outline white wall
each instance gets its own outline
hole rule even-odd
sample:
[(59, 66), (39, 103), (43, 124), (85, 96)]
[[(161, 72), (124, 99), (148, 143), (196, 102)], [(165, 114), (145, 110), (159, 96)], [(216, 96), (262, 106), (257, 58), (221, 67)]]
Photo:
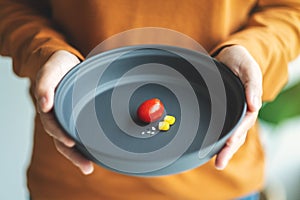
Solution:
[(34, 116), (33, 107), (28, 92), (29, 80), (25, 79), (20, 79), (13, 74), (11, 66), (11, 60), (8, 58), (0, 57), (0, 138), (0, 164), (0, 200), (28, 200), (28, 196), (26, 186), (26, 169), (30, 158), (32, 143), (33, 121), (33, 114)]

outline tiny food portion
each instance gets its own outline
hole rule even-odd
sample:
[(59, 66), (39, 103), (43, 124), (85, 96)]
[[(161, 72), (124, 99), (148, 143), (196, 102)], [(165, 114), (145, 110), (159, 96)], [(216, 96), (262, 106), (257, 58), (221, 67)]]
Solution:
[(158, 129), (162, 131), (168, 131), (170, 129), (170, 125), (173, 125), (175, 123), (176, 119), (175, 117), (170, 115), (166, 115), (164, 118), (164, 121), (159, 122)]
[(138, 108), (137, 113), (138, 118), (142, 121), (148, 123), (154, 122), (158, 120), (163, 116), (165, 109), (163, 104), (158, 98), (155, 98), (144, 101)]
[(164, 121), (170, 123), (168, 124), (173, 125), (175, 123), (176, 119), (175, 117), (170, 115), (166, 115), (164, 118)]
[(162, 131), (166, 131), (170, 129), (170, 124), (168, 122), (162, 121), (160, 123), (159, 121), (158, 129)]

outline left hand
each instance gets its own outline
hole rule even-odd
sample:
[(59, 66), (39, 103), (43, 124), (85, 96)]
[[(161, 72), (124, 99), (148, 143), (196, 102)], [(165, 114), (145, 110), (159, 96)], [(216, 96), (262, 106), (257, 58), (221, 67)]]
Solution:
[(245, 142), (248, 130), (255, 124), (258, 114), (259, 109), (261, 108), (262, 102), (262, 74), (259, 66), (257, 63), (247, 50), (242, 46), (236, 45), (223, 48), (215, 58), (229, 67), (240, 79), (244, 86), (246, 98), (248, 109), (244, 118), (239, 125), (235, 130), (233, 134), (227, 141), (224, 147), (218, 154), (215, 161), (215, 167), (220, 170), (223, 170), (227, 165), (229, 161), (232, 157)]
[(83, 174), (87, 175), (93, 172), (93, 163), (82, 155), (78, 151), (75, 147), (75, 141), (69, 137), (67, 135), (56, 120), (53, 110), (54, 104), (54, 96), (55, 90), (59, 83), (66, 73), (79, 63), (81, 62), (75, 55), (67, 51), (63, 50), (58, 50), (52, 54), (46, 62), (40, 69), (37, 75), (35, 85), (35, 94), (38, 105), (37, 106), (41, 121), (44, 129), (46, 133), (53, 137), (54, 144), (57, 150), (70, 161), (81, 170)]

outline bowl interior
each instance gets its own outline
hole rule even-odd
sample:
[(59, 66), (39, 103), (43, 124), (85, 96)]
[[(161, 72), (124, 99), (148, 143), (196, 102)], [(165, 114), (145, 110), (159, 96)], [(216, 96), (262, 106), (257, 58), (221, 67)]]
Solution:
[[(113, 50), (90, 58), (80, 64), (67, 74), (58, 87), (55, 98), (55, 113), (59, 122), (65, 130), (77, 143), (79, 148), (84, 154), (97, 163), (105, 167), (118, 172), (132, 175), (149, 176), (156, 176), (176, 173), (196, 167), (204, 163), (219, 151), (245, 113), (246, 107), (243, 87), (237, 77), (222, 64), (202, 54), (184, 49), (172, 47), (139, 46)], [(176, 122), (168, 131), (163, 133), (157, 131), (157, 122), (146, 124), (140, 122), (136, 115), (137, 108), (144, 101), (153, 98), (159, 98), (165, 106), (166, 114), (176, 116)], [(197, 155), (210, 126), (219, 123), (212, 120), (212, 97), (214, 101), (214, 106), (226, 107), (224, 123), (220, 132), (209, 134), (216, 134), (217, 140), (205, 144), (204, 148), (213, 145), (209, 153), (202, 158)], [(203, 74), (199, 72), (198, 68), (203, 71), (221, 77), (225, 92), (225, 97), (216, 91), (210, 89)], [(154, 152), (158, 152), (167, 147), (171, 149), (177, 148), (181, 141), (185, 146), (180, 156), (171, 153), (164, 157), (157, 156)], [(174, 157), (174, 161), (162, 168), (157, 167), (166, 160), (172, 160)], [(142, 134), (153, 127), (156, 129), (154, 135)], [(131, 165), (140, 165), (141, 171), (131, 170)], [(113, 165), (125, 166), (123, 170), (116, 169)], [(144, 159), (146, 154), (153, 154), (151, 158)], [(109, 142), (111, 146), (107, 146), (104, 140)], [(119, 149), (110, 148), (113, 146)], [(212, 69), (212, 65), (217, 66)], [(151, 166), (155, 170), (150, 170)], [(108, 160), (111, 165), (107, 164)]]

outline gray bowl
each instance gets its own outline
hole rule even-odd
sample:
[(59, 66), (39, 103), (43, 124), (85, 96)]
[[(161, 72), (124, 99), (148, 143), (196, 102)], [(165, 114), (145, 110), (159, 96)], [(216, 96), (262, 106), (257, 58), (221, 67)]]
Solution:
[[(128, 175), (141, 176), (158, 176), (174, 174), (198, 167), (206, 162), (219, 152), (244, 116), (246, 111), (246, 106), (244, 89), (240, 81), (227, 67), (210, 57), (201, 53), (177, 47), (158, 45), (142, 45), (121, 48), (105, 52), (94, 56), (84, 61), (71, 70), (62, 80), (57, 88), (55, 96), (54, 111), (58, 121), (67, 134), (76, 141), (76, 148), (85, 156), (97, 164), (113, 171)], [(141, 102), (151, 98), (158, 98), (165, 104), (165, 114), (176, 116), (176, 123), (166, 132), (160, 132), (157, 128), (158, 121), (148, 124), (140, 122), (136, 115), (136, 111)]]

